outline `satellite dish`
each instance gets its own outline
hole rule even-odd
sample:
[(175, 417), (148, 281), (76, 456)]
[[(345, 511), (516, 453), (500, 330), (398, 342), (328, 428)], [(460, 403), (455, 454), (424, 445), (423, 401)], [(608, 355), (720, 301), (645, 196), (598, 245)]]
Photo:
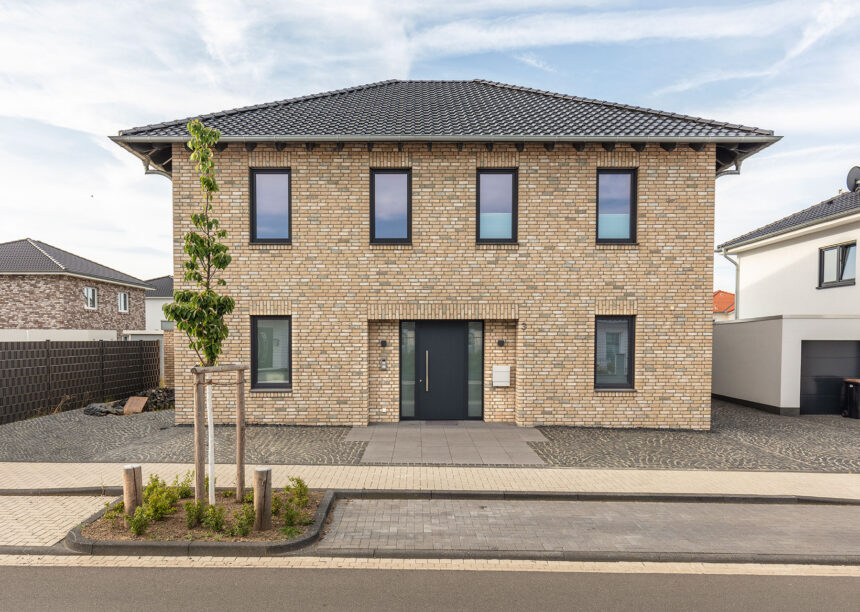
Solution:
[(849, 192), (853, 192), (860, 187), (860, 166), (854, 166), (849, 172), (847, 178), (847, 185)]

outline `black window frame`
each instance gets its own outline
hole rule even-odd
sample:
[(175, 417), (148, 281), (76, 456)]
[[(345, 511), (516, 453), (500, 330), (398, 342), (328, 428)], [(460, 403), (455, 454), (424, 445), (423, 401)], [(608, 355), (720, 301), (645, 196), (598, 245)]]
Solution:
[[(291, 168), (282, 168), (249, 168), (249, 175), (250, 219), (250, 242), (253, 244), (292, 244), (293, 222), (292, 185), (292, 175)], [(286, 238), (257, 238), (256, 210), (256, 174), (287, 174), (289, 178), (288, 185), (288, 212), (289, 236)]]
[[(595, 190), (595, 218), (596, 222), (595, 231), (595, 236), (596, 244), (637, 244), (638, 208), (638, 168), (598, 168), (596, 173)], [(600, 238), (599, 226), (600, 204), (599, 192), (600, 178), (600, 174), (629, 174), (631, 177), (631, 201), (629, 237), (624, 239), (610, 238)]]
[[(280, 391), (291, 390), (294, 376), (293, 363), (292, 332), (292, 315), (253, 315), (250, 317), (251, 325), (251, 389), (261, 391)], [(257, 324), (259, 320), (283, 320), (285, 319), (289, 321), (289, 333), (288, 337), (289, 347), (289, 364), (290, 378), (289, 383), (260, 383), (257, 378), (258, 364), (258, 355)]]
[[(636, 315), (596, 315), (594, 318), (594, 352), (593, 375), (594, 389), (599, 390), (631, 390), (635, 389), (635, 341)], [(629, 361), (628, 366), (627, 381), (624, 383), (598, 383), (597, 363), (598, 357), (598, 322), (602, 320), (613, 321), (627, 321), (628, 341), (628, 357)]]
[[(819, 248), (819, 270), (818, 289), (823, 289), (835, 287), (852, 286), (856, 284), (856, 253), (857, 241), (849, 241), (849, 242), (834, 244)], [(837, 253), (837, 259), (836, 263), (837, 269), (837, 273), (840, 277), (844, 271), (844, 267), (845, 255), (850, 247), (855, 247), (855, 278), (847, 279), (838, 278), (836, 281), (824, 282), (824, 256), (825, 252), (836, 249)]]
[[(412, 168), (370, 168), (370, 244), (412, 244)], [(403, 174), (405, 173), (407, 177), (407, 238), (377, 238), (375, 235), (375, 176), (378, 174)]]
[[(518, 168), (477, 168), (476, 173), (476, 244), (518, 244)], [(510, 239), (488, 238), (481, 238), (480, 221), (481, 208), (480, 187), (480, 178), (482, 174), (512, 174), (512, 230)]]

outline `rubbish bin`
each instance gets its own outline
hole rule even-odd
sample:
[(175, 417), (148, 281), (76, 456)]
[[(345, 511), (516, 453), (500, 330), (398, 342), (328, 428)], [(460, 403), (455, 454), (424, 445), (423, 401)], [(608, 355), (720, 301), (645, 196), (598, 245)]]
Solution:
[(860, 379), (843, 379), (843, 409), (842, 416), (856, 419), (860, 419)]

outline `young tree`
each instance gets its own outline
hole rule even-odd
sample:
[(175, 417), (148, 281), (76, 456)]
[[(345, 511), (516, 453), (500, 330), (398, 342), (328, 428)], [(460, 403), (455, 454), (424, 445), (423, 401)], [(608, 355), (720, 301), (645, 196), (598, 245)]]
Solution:
[(223, 318), (234, 310), (235, 302), (231, 297), (219, 295), (213, 287), (226, 285), (225, 281), (217, 277), (217, 273), (227, 268), (231, 261), (227, 246), (218, 241), (226, 237), (226, 231), (219, 228), (219, 221), (210, 215), (214, 195), (219, 189), (216, 181), (213, 149), (220, 137), (219, 130), (205, 127), (200, 121), (195, 119), (187, 124), (187, 128), (192, 137), (188, 144), (191, 150), (190, 160), (195, 161), (204, 200), (204, 209), (202, 213), (192, 213), (191, 219), (197, 231), (187, 232), (184, 237), (184, 252), (190, 258), (183, 263), (185, 280), (194, 282), (198, 289), (174, 291), (174, 302), (164, 306), (163, 310), (168, 319), (175, 322), (178, 329), (186, 333), (189, 340), (189, 347), (196, 352), (200, 365), (206, 367), (215, 365), (222, 352), (222, 344), (229, 334)]
[[(186, 333), (190, 348), (194, 350), (202, 367), (215, 366), (222, 352), (222, 344), (229, 332), (223, 318), (233, 311), (235, 303), (231, 297), (221, 295), (213, 288), (227, 284), (217, 274), (227, 268), (231, 260), (227, 246), (218, 241), (226, 237), (226, 231), (219, 228), (219, 221), (210, 215), (214, 194), (219, 191), (216, 180), (213, 148), (220, 138), (219, 130), (205, 127), (198, 119), (187, 123), (187, 128), (192, 137), (188, 144), (191, 151), (190, 159), (195, 162), (204, 199), (203, 213), (192, 213), (191, 219), (197, 231), (190, 231), (184, 235), (184, 251), (189, 259), (183, 263), (185, 280), (195, 283), (196, 289), (174, 291), (174, 302), (164, 305), (163, 310), (168, 319), (175, 322), (178, 329)], [(214, 442), (212, 392), (211, 385), (206, 385), (206, 391), (209, 449), (209, 502), (214, 505)], [(202, 499), (202, 474), (198, 474), (195, 496)]]

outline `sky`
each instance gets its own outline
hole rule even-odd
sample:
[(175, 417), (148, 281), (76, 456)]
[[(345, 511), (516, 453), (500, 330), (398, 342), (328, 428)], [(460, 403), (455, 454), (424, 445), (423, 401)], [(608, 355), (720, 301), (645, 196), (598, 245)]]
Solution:
[[(723, 176), (716, 181), (716, 244), (837, 194), (851, 166), (860, 164), (860, 35), (860, 2), (799, 0), (698, 2), (694, 1), (640, 2), (584, 0), (477, 0), (470, 2), (419, 0), (281, 1), (139, 2), (0, 0), (0, 242), (30, 236), (144, 279), (171, 273), (171, 184), (161, 176), (144, 176), (141, 162), (106, 138), (125, 128), (388, 79), (484, 79), (699, 116), (775, 130), (784, 139), (745, 162), (740, 176)], [(733, 266), (715, 257), (715, 287), (733, 290)]]

